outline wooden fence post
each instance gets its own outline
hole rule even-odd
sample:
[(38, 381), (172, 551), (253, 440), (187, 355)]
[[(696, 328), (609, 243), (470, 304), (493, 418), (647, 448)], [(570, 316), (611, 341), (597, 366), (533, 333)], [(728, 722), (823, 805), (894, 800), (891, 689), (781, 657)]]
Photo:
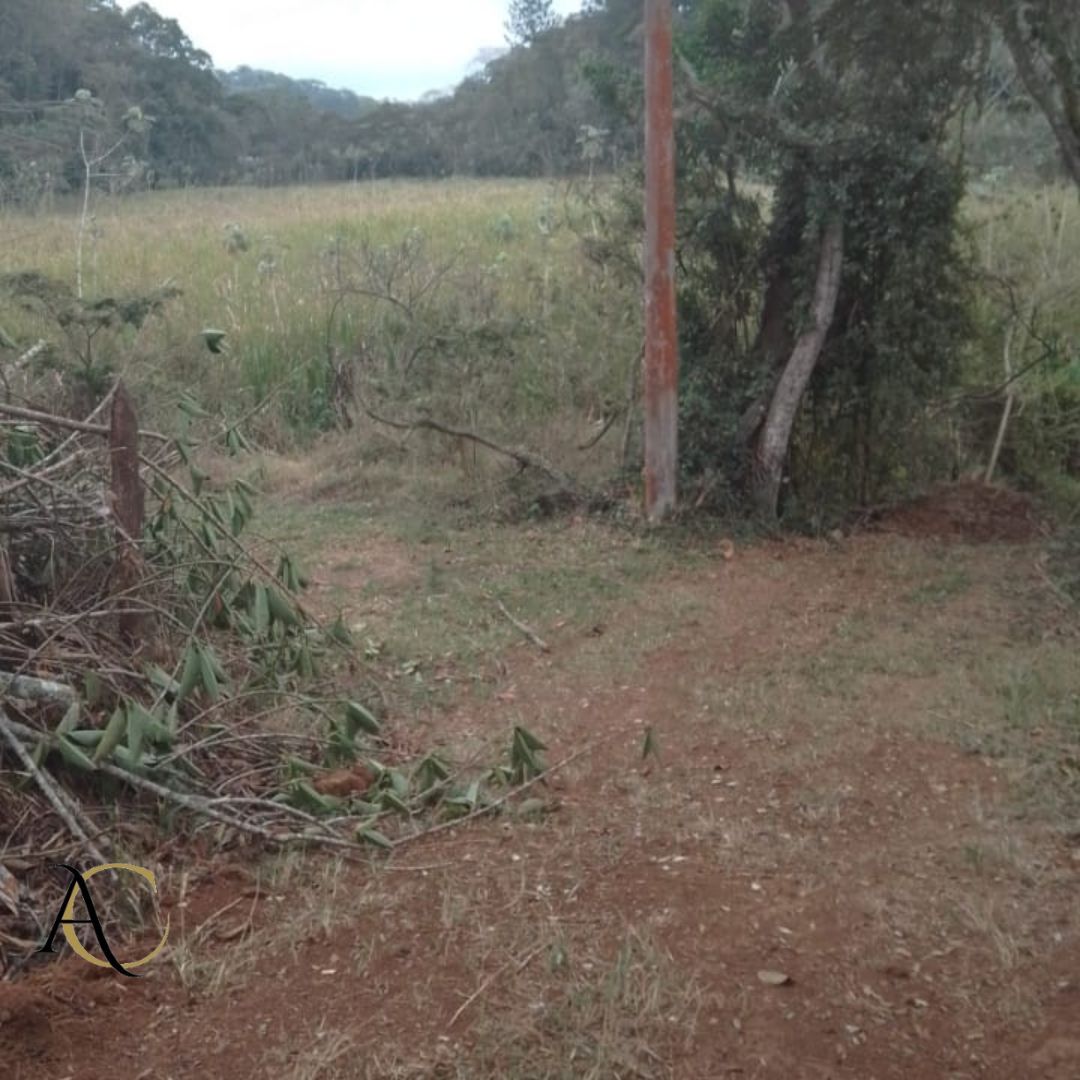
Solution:
[(144, 493), (140, 476), (138, 422), (130, 396), (122, 382), (117, 385), (112, 403), (109, 441), (111, 461), (111, 507), (116, 527), (117, 556), (112, 577), (112, 593), (119, 605), (118, 623), (121, 637), (133, 644), (143, 641), (144, 614), (132, 608), (137, 601), (136, 591), (142, 576), (142, 558), (138, 545), (142, 534), (144, 518)]
[(678, 355), (675, 277), (675, 158), (673, 100), (672, 0), (645, 0), (646, 181), (645, 208), (646, 225), (645, 342), (644, 372), (645, 510), (648, 519), (656, 521), (674, 511), (676, 501), (678, 396)]

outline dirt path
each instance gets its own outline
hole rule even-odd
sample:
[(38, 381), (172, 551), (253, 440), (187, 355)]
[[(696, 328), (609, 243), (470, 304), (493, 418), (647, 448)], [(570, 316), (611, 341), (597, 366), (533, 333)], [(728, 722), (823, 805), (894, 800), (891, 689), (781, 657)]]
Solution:
[[(892, 537), (869, 536), (837, 544), (770, 544), (637, 589), (603, 626), (543, 627), (551, 655), (513, 650), (494, 696), (463, 699), (439, 729), (449, 746), (525, 723), (548, 742), (550, 762), (589, 746), (527, 809), (423, 842), (388, 864), (361, 866), (292, 856), (261, 877), (238, 851), (191, 877), (173, 961), (139, 981), (95, 976), (68, 959), (0, 992), (0, 1074), (17, 1078), (195, 1077), (382, 1078), (727, 1077), (797, 1078), (1080, 1077), (1080, 858), (1076, 821), (1029, 789), (1037, 772), (1026, 743), (1050, 738), (1048, 721), (1033, 722), (1014, 742), (994, 742), (1024, 672), (1074, 656), (1076, 643), (1042, 604), (1031, 547), (952, 548)], [(657, 753), (641, 756), (647, 729)], [(1048, 717), (1051, 698), (1031, 706)]]

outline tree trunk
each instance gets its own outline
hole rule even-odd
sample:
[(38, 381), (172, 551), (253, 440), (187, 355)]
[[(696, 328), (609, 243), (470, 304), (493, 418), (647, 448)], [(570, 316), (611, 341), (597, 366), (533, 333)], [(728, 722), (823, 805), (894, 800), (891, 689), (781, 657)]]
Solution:
[(797, 414), (822, 350), (835, 313), (840, 284), (843, 258), (843, 221), (838, 214), (828, 221), (823, 230), (812, 311), (812, 324), (800, 334), (778, 381), (754, 449), (751, 478), (751, 492), (755, 505), (764, 516), (774, 519), (777, 514), (782, 475)]
[(783, 357), (791, 354), (793, 343), (788, 323), (795, 298), (795, 287), (790, 265), (785, 263), (778, 266), (766, 285), (760, 329), (752, 354), (771, 375), (768, 386), (743, 412), (734, 439), (734, 450), (737, 457), (743, 458), (747, 449), (758, 437), (783, 369)]
[(802, 246), (807, 220), (805, 171), (798, 164), (781, 179), (775, 202), (772, 231), (764, 261), (765, 289), (758, 333), (751, 351), (755, 364), (769, 374), (767, 386), (744, 411), (732, 444), (735, 460), (744, 461), (763, 424), (785, 362), (794, 347), (791, 320), (796, 293), (794, 267)]

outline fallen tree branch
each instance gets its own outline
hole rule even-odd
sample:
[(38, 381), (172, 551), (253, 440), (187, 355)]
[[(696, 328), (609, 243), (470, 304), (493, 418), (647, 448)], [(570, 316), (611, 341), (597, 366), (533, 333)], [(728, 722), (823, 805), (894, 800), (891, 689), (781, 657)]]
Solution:
[(77, 700), (77, 694), (74, 688), (65, 684), (30, 676), (0, 672), (0, 693), (25, 700), (34, 701), (52, 701), (70, 704)]
[(31, 362), (48, 349), (50, 344), (46, 339), (41, 339), (25, 350), (11, 365), (11, 370), (16, 371), (20, 370)]
[(73, 465), (79, 462), (87, 453), (83, 450), (77, 450), (69, 456), (58, 461), (47, 467), (42, 467), (42, 463), (38, 463), (33, 472), (17, 469), (6, 462), (0, 463), (3, 468), (16, 472), (21, 478), (0, 489), (0, 498), (5, 498), (16, 492), (36, 482), (46, 482), (54, 475), (60, 473), (68, 473)]
[[(111, 430), (109, 426), (71, 419), (67, 417), (55, 415), (5, 403), (0, 403), (0, 415), (8, 416), (41, 425), (108, 437)], [(173, 438), (156, 432), (140, 430), (139, 435), (163, 443), (173, 443)]]
[(584, 443), (578, 445), (577, 449), (581, 452), (583, 452), (593, 449), (604, 437), (610, 430), (621, 414), (621, 410), (612, 410), (608, 414), (601, 427), (598, 433)]
[(581, 748), (524, 783), (515, 787), (499, 798), (479, 807), (462, 817), (440, 823), (408, 836), (392, 841), (392, 849), (396, 850), (410, 844), (463, 826), (497, 811), (511, 799), (523, 793), (539, 783), (544, 782), (573, 763), (594, 750), (605, 741), (613, 737), (614, 732)]
[(580, 486), (574, 478), (560, 470), (535, 453), (523, 447), (507, 447), (471, 430), (449, 426), (429, 417), (418, 417), (411, 420), (400, 420), (384, 416), (376, 412), (361, 395), (356, 394), (362, 409), (372, 420), (400, 431), (430, 430), (452, 438), (469, 440), (493, 452), (517, 462), (524, 468), (531, 468), (547, 476), (558, 485), (561, 490), (576, 494), (581, 494)]
[[(306, 620), (312, 623), (316, 621), (312, 615), (304, 606), (295, 592), (282, 581), (252, 552), (236, 537), (226, 531), (221, 535), (238, 553), (237, 557), (246, 559), (268, 579), (274, 581), (276, 586), (288, 594), (298, 613)], [(140, 461), (191, 506), (201, 512), (205, 512), (205, 508), (198, 498), (172, 477), (155, 462), (144, 455), (140, 455)], [(206, 547), (192, 528), (188, 525), (188, 531), (206, 552), (209, 558), (213, 559), (213, 552)]]
[(527, 625), (516, 618), (506, 607), (501, 600), (495, 597), (489, 597), (503, 616), (524, 636), (541, 651), (547, 653), (551, 651), (549, 644)]
[[(336, 848), (360, 849), (362, 845), (355, 841), (326, 831), (324, 823), (298, 808), (261, 799), (235, 798), (213, 798), (181, 792), (106, 762), (99, 762), (96, 767), (98, 771), (190, 811), (277, 844), (298, 843), (324, 844)], [(87, 846), (87, 851), (101, 863), (108, 862), (81, 828), (64, 800), (72, 798), (62, 793), (46, 772), (37, 766), (19, 738), (36, 739), (43, 737), (41, 732), (12, 720), (0, 708), (0, 732), (19, 757), (73, 835)], [(250, 805), (261, 806), (310, 823), (321, 831), (302, 833), (278, 830), (224, 812), (220, 807), (230, 805)]]
[[(155, 795), (159, 798), (244, 832), (281, 844), (297, 842), (323, 844), (334, 847), (355, 848), (359, 846), (355, 841), (323, 832), (311, 833), (282, 832), (221, 811), (214, 804), (222, 801), (180, 792), (108, 763), (99, 763), (98, 768), (101, 772)], [(295, 808), (281, 806), (276, 808), (284, 812), (295, 811)], [(297, 813), (305, 818), (311, 818), (301, 811)]]

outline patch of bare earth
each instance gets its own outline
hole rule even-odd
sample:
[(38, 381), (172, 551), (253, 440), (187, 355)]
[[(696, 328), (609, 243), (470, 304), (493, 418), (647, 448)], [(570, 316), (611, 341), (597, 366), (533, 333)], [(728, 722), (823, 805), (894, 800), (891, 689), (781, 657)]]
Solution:
[(1080, 1075), (1080, 852), (1068, 832), (1014, 812), (1010, 761), (964, 752), (963, 729), (983, 688), (979, 664), (1008, 654), (1019, 617), (998, 589), (1002, 579), (1037, 592), (1031, 548), (996, 546), (964, 549), (963, 591), (928, 603), (910, 596), (938, 564), (934, 547), (890, 536), (862, 536), (838, 544), (772, 543), (641, 588), (605, 626), (542, 627), (552, 654), (513, 650), (497, 695), (482, 701), (463, 698), (442, 733), (447, 742), (523, 722), (548, 741), (551, 763), (587, 750), (555, 775), (527, 816), (512, 813), (423, 841), (386, 862), (349, 866), (318, 857), (288, 859), (259, 876), (240, 850), (191, 886), (179, 949), (141, 981), (99, 977), (69, 958), (0, 991), (0, 1060), (10, 1078), (201, 1077), (475, 1078), (638, 1077), (1074, 1078)]

